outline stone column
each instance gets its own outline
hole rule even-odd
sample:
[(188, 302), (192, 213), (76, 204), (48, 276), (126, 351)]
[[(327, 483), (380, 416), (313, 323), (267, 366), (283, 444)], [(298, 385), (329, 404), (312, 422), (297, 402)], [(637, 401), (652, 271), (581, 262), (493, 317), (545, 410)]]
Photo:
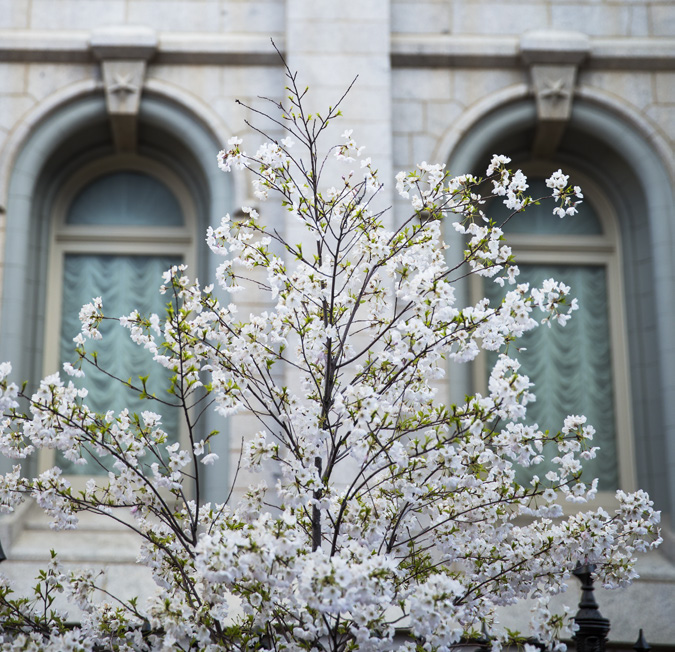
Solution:
[(374, 165), (379, 171), (380, 180), (386, 183), (386, 194), (381, 199), (382, 206), (391, 205), (392, 175), (391, 167), (392, 149), (390, 41), (390, 0), (344, 0), (339, 3), (317, 2), (313, 0), (286, 0), (286, 57), (292, 70), (298, 70), (300, 86), (310, 86), (307, 99), (310, 110), (322, 112), (337, 102), (354, 78), (359, 77), (342, 105), (344, 117), (336, 120), (326, 140), (327, 145), (334, 144), (345, 129), (353, 129), (353, 137), (358, 144), (367, 147), (363, 155), (371, 157)]
[[(345, 142), (341, 135), (345, 130), (352, 130), (352, 137), (359, 146), (365, 146), (363, 157), (370, 157), (373, 168), (378, 170), (378, 180), (385, 185), (370, 206), (375, 211), (383, 210), (391, 206), (394, 183), (392, 171), (391, 69), (390, 62), (390, 0), (343, 0), (339, 2), (318, 2), (314, 0), (287, 0), (285, 54), (290, 70), (298, 72), (297, 83), (301, 90), (308, 86), (308, 91), (303, 101), (308, 112), (326, 115), (329, 107), (334, 107), (358, 75), (356, 81), (340, 106), (343, 115), (332, 121), (318, 145), (319, 155), (322, 159), (332, 147)], [(322, 173), (322, 188), (341, 185), (341, 177), (354, 168), (356, 180), (363, 173), (358, 162), (351, 164), (338, 163), (331, 154)], [(293, 243), (303, 243), (303, 252), (314, 252), (315, 242), (302, 223), (293, 218), (283, 220), (284, 236)], [(295, 371), (287, 369), (284, 384), (296, 392), (302, 391)], [(349, 479), (342, 465), (341, 471), (344, 483)], [(317, 521), (315, 546), (319, 544), (319, 530)], [(384, 223), (392, 217), (388, 212)]]

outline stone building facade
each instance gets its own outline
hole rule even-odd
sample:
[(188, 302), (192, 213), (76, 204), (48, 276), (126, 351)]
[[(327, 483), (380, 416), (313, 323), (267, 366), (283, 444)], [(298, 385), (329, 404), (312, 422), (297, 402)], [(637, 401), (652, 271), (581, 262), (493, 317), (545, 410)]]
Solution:
[[(385, 179), (422, 161), (445, 162), (454, 173), (483, 171), (492, 153), (505, 153), (536, 178), (562, 167), (580, 181), (597, 224), (596, 232), (552, 233), (542, 229), (515, 235), (516, 249), (526, 263), (603, 268), (606, 313), (603, 339), (610, 342), (609, 409), (612, 413), (613, 487), (648, 489), (664, 516), (663, 552), (640, 562), (643, 579), (623, 595), (603, 598), (603, 611), (613, 620), (613, 640), (632, 641), (643, 626), (651, 643), (675, 643), (675, 624), (670, 614), (675, 589), (675, 339), (675, 7), (671, 0), (382, 0), (327, 2), (312, 0), (0, 0), (0, 359), (12, 359), (17, 377), (35, 379), (59, 367), (61, 319), (69, 289), (67, 256), (166, 256), (188, 260), (203, 278), (215, 267), (202, 242), (206, 227), (243, 204), (254, 204), (245, 177), (224, 177), (215, 166), (215, 154), (233, 134), (255, 142), (258, 137), (244, 122), (255, 117), (251, 109), (264, 108), (264, 97), (283, 98), (284, 72), (270, 38), (311, 91), (310, 103), (318, 109), (335, 103), (357, 74), (358, 78), (343, 105), (343, 128), (351, 128)], [(76, 543), (60, 534), (44, 537), (44, 521), (29, 509), (3, 522), (0, 537), (10, 559), (4, 566), (10, 574), (25, 578), (46, 548), (62, 543), (73, 561), (105, 561), (124, 569), (134, 561), (121, 532), (102, 534), (98, 523), (86, 524)], [(86, 206), (107, 205), (121, 186), (132, 199), (147, 195), (148, 214), (137, 224), (118, 225), (110, 214), (92, 217)], [(480, 371), (451, 374), (446, 392), (460, 396), (482, 384)], [(221, 469), (208, 478), (208, 490), (216, 498), (227, 484), (229, 474)], [(166, 222), (151, 209), (165, 202), (182, 218)], [(395, 220), (407, 209), (389, 188), (383, 202), (393, 205)], [(220, 454), (236, 460), (238, 437), (229, 437)], [(246, 417), (225, 426), (231, 432), (247, 431)]]

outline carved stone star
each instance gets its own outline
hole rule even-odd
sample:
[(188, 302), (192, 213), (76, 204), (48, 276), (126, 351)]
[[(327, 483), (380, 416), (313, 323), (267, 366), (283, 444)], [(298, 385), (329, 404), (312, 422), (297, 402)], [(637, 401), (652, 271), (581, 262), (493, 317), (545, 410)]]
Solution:
[(115, 94), (126, 95), (135, 93), (139, 91), (139, 88), (136, 84), (132, 83), (132, 74), (124, 74), (116, 73), (113, 78), (113, 82), (109, 88), (109, 92)]
[(565, 81), (561, 78), (556, 80), (547, 80), (545, 83), (545, 87), (540, 92), (540, 96), (543, 98), (549, 98), (556, 100), (567, 98), (570, 96), (570, 92), (565, 87)]

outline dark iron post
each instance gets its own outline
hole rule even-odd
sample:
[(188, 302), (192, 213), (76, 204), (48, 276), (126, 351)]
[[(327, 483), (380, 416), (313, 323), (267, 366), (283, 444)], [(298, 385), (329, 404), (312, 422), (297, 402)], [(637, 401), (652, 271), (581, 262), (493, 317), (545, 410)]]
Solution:
[(574, 638), (577, 652), (605, 652), (608, 634), (610, 627), (609, 620), (601, 615), (594, 594), (592, 575), (595, 565), (580, 565), (572, 572), (581, 582), (582, 594), (575, 620), (578, 628)]
[(476, 652), (490, 652), (492, 648), (490, 637), (486, 624), (483, 621), (480, 637), (475, 641), (479, 646)]
[(633, 648), (637, 652), (648, 652), (651, 650), (651, 646), (647, 642), (642, 629), (639, 629), (639, 636)]

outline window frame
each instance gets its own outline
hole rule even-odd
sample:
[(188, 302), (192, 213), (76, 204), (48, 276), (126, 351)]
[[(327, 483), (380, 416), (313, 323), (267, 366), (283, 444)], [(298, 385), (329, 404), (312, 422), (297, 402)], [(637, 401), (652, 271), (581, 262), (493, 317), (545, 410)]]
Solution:
[[(60, 347), (64, 265), (67, 254), (129, 255), (148, 256), (159, 255), (180, 256), (190, 269), (196, 269), (196, 206), (187, 186), (177, 174), (156, 160), (133, 154), (103, 157), (72, 174), (55, 198), (52, 211), (48, 254), (45, 310), (46, 320), (52, 326), (45, 329), (43, 364), (44, 375), (63, 371), (60, 367)], [(179, 202), (184, 222), (182, 226), (147, 226), (75, 225), (65, 223), (69, 208), (79, 192), (96, 179), (117, 172), (139, 172), (154, 178), (168, 188)], [(38, 458), (38, 472), (43, 472), (55, 464), (55, 452), (49, 449), (40, 451)], [(89, 476), (67, 475), (73, 486), (83, 485)], [(178, 435), (182, 446), (186, 444), (187, 433), (182, 428)], [(157, 291), (161, 283), (157, 278)]]
[[(539, 264), (581, 266), (603, 266), (606, 271), (610, 333), (617, 456), (618, 488), (625, 491), (635, 491), (637, 486), (630, 378), (621, 243), (616, 213), (610, 201), (593, 180), (565, 163), (565, 173), (569, 174), (575, 185), (581, 186), (585, 201), (592, 204), (602, 228), (603, 234), (572, 235), (506, 234), (506, 243), (510, 246), (517, 264)], [(485, 357), (482, 353), (474, 365), (474, 389), (486, 396), (488, 373)], [(545, 162), (531, 162), (521, 166), (524, 173), (529, 177), (547, 178), (557, 167)], [(473, 274), (470, 278), (470, 294), (474, 303), (484, 296), (483, 284), (491, 280)], [(604, 506), (615, 504), (614, 491), (599, 491), (593, 505)], [(551, 213), (551, 219), (559, 219)]]

